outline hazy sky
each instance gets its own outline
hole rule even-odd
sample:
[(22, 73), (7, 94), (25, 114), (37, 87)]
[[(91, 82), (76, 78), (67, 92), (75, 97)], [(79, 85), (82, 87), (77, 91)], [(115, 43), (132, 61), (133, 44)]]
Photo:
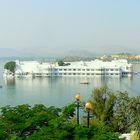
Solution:
[(62, 54), (77, 51), (83, 51), (85, 50), (92, 53), (104, 53), (125, 52), (140, 53), (140, 0), (0, 0), (0, 48), (5, 49), (10, 48), (10, 50), (17, 50), (24, 54), (38, 55), (57, 54)]

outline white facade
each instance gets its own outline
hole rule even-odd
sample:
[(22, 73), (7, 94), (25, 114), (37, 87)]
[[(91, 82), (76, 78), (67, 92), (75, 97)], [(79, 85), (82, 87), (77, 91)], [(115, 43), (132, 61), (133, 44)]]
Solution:
[(132, 64), (128, 64), (127, 60), (116, 60), (108, 61), (104, 62), (100, 60), (95, 60), (93, 61), (85, 61), (69, 62), (69, 65), (65, 66), (58, 66), (58, 64), (56, 63), (47, 62), (29, 61), (15, 61), (16, 63), (15, 76), (18, 77), (24, 77), (28, 76), (35, 77), (54, 76), (80, 76), (80, 77), (84, 76), (88, 77), (101, 76), (131, 76), (133, 71), (133, 69)]
[(120, 138), (125, 138), (125, 140), (131, 140), (131, 138), (132, 134), (128, 133), (127, 134), (123, 134), (118, 138), (122, 139)]

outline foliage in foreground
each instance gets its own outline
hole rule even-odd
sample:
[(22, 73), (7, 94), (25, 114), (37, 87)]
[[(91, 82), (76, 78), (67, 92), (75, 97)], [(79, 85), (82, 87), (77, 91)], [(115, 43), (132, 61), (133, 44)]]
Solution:
[(114, 105), (115, 107), (117, 96), (116, 98), (115, 94), (112, 93), (108, 88), (104, 87), (105, 88), (96, 88), (93, 92), (92, 96), (91, 97), (91, 101), (93, 105), (93, 109), (92, 110), (96, 120), (97, 121), (104, 123), (105, 122), (109, 124), (112, 123), (114, 111)]
[[(63, 108), (47, 107), (41, 104), (31, 107), (28, 105), (21, 105), (14, 107), (8, 106), (1, 108), (0, 121), (0, 140), (37, 140), (89, 140), (118, 140), (118, 136), (116, 132), (120, 133), (125, 133), (133, 131), (137, 131), (136, 136), (139, 140), (140, 136), (140, 96), (133, 97), (129, 97), (127, 92), (119, 92), (115, 93), (107, 88), (106, 87), (102, 88), (98, 88), (93, 91), (90, 102), (93, 104), (93, 108), (91, 111), (90, 124), (90, 128), (87, 128), (86, 124), (87, 117), (85, 120), (84, 116), (80, 125), (77, 125), (75, 121), (74, 121), (76, 116), (75, 113), (76, 103), (71, 104)], [(83, 105), (82, 101), (79, 106)]]
[(121, 133), (125, 133), (133, 131), (131, 130), (136, 130), (138, 125), (136, 124), (138, 123), (137, 119), (140, 114), (140, 96), (130, 97), (127, 92), (115, 92), (111, 90), (110, 90), (106, 87), (102, 87), (104, 88), (98, 88), (94, 90), (91, 97), (91, 101), (93, 104), (93, 108), (92, 112), (94, 116), (94, 121), (98, 122), (96, 123), (102, 122), (110, 125), (115, 129), (113, 130)]
[(88, 129), (86, 125), (78, 125), (74, 123), (71, 121), (75, 115), (74, 113), (75, 111), (75, 104), (72, 104), (61, 109), (60, 108), (50, 107), (48, 108), (43, 105), (39, 104), (40, 105), (36, 105), (33, 107), (28, 106), (30, 105), (21, 105), (14, 107), (7, 106), (2, 108), (1, 110), (0, 121), (0, 139), (3, 140), (26, 140), (24, 139), (33, 140), (64, 140), (86, 140), (90, 139), (99, 140), (116, 140), (118, 139), (117, 135), (113, 132), (111, 128), (105, 125), (101, 126), (97, 126), (93, 125), (89, 128)]
[(115, 92), (110, 90), (106, 87), (102, 87), (104, 88), (98, 88), (94, 90), (91, 97), (91, 101), (93, 105), (92, 114), (93, 112), (93, 124), (97, 124), (95, 125), (102, 124), (109, 125), (110, 127), (114, 129), (114, 131), (121, 133), (129, 133), (132, 131), (137, 131), (138, 137), (139, 140), (140, 138), (140, 96), (130, 97), (127, 92)]

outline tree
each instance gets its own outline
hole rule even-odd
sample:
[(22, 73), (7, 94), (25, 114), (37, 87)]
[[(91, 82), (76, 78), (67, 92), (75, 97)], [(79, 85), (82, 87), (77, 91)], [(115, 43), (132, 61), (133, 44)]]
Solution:
[(71, 64), (69, 63), (64, 63), (64, 61), (63, 60), (59, 60), (58, 63), (59, 66), (67, 66)]
[(136, 124), (140, 109), (140, 96), (133, 97), (129, 97), (127, 92), (119, 92), (117, 95), (117, 100), (115, 109), (114, 118), (116, 118), (116, 119), (118, 123), (118, 131), (122, 133), (130, 132), (132, 130), (136, 130), (136, 125), (134, 124)]
[(99, 136), (105, 140), (118, 140), (118, 136), (113, 132), (111, 128), (105, 126), (103, 127), (93, 125), (89, 128), (86, 127), (82, 125), (77, 125), (76, 123), (72, 123), (71, 119), (74, 117), (75, 113), (74, 114), (75, 108), (75, 104), (71, 104), (61, 109), (60, 108), (56, 108), (52, 106), (47, 108), (43, 105), (39, 104), (32, 107), (28, 105), (24, 104), (26, 105), (19, 105), (15, 107), (6, 106), (6, 107), (1, 108), (0, 121), (0, 139), (3, 140), (22, 140), (20, 139), (29, 140), (62, 140), (89, 139), (93, 139), (97, 140), (98, 136)]
[(140, 140), (140, 115), (138, 115), (138, 116), (135, 123), (135, 127), (134, 131), (131, 132), (132, 136), (132, 140)]
[(9, 61), (11, 62), (8, 62), (4, 65), (4, 69), (6, 69), (14, 73), (16, 65), (17, 64), (13, 61)]
[(64, 66), (66, 64), (62, 61), (64, 60), (59, 60), (58, 63), (59, 66)]
[(113, 117), (115, 104), (116, 102), (116, 97), (107, 87), (104, 87), (100, 88), (96, 88), (93, 92), (91, 97), (91, 101), (93, 105), (93, 110), (92, 110), (94, 117), (94, 119), (102, 123), (104, 123), (111, 124)]

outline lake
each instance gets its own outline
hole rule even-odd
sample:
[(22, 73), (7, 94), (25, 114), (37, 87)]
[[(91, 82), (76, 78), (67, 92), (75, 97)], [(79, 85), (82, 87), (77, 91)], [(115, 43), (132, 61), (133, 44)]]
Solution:
[[(135, 75), (131, 78), (132, 77), (116, 78), (111, 77), (101, 78), (103, 77), (88, 78), (89, 84), (88, 85), (80, 84), (80, 81), (86, 79), (84, 78), (70, 77), (66, 77), (62, 78), (62, 77), (35, 78), (13, 79), (4, 79), (3, 76), (3, 71), (4, 64), (8, 61), (0, 59), (0, 83), (3, 87), (4, 88), (0, 88), (0, 106), (10, 105), (13, 106), (21, 104), (27, 104), (31, 105), (38, 104), (43, 104), (47, 106), (52, 106), (61, 107), (70, 103), (74, 101), (75, 99), (75, 95), (79, 92), (81, 96), (81, 100), (86, 101), (89, 99), (94, 88), (99, 87), (105, 86), (106, 85), (111, 89), (115, 90), (126, 91), (128, 92), (130, 96), (133, 96), (140, 95), (140, 74)], [(140, 64), (134, 64), (134, 71), (139, 72), (140, 72)]]

